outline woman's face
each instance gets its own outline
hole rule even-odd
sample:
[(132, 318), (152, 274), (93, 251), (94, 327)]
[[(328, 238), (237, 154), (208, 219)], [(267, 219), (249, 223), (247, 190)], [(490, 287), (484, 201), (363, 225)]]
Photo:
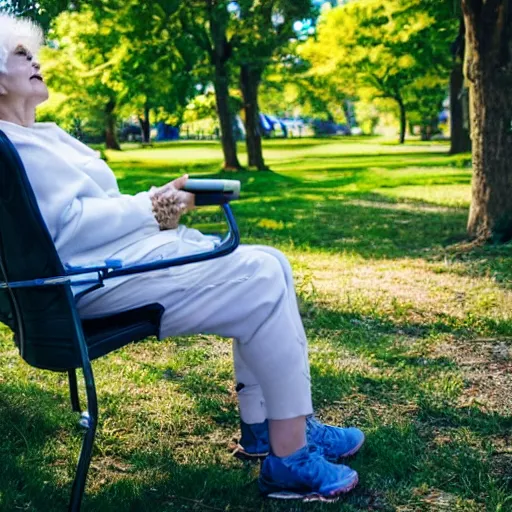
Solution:
[(42, 76), (39, 65), (28, 50), (20, 44), (14, 51), (9, 54), (6, 65), (6, 73), (0, 73), (0, 100), (14, 101), (25, 100), (25, 103), (35, 107), (44, 101), (48, 98), (48, 90)]

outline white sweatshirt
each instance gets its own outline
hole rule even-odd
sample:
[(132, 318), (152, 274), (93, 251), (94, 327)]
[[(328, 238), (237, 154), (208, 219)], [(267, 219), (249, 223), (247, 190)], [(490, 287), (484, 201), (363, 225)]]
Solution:
[[(152, 213), (152, 206), (148, 192), (142, 192), (133, 196), (120, 193), (115, 176), (106, 163), (97, 156), (96, 152), (72, 137), (53, 123), (37, 123), (32, 127), (28, 128), (0, 120), (0, 129), (7, 135), (18, 151), (23, 162), (43, 217), (63, 263), (75, 266), (87, 266), (104, 261), (109, 258), (121, 259), (125, 263), (139, 262), (164, 245), (186, 239), (189, 253), (191, 243), (198, 250), (210, 249), (213, 241), (197, 231), (180, 226), (177, 230), (161, 231)], [(175, 251), (166, 250), (166, 256), (181, 254), (180, 244), (176, 244)]]

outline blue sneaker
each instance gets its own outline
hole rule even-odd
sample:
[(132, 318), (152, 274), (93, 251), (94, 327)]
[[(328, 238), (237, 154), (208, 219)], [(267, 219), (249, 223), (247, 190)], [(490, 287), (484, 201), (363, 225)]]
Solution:
[(336, 501), (340, 494), (346, 493), (353, 489), (358, 483), (358, 477), (357, 472), (346, 466), (333, 464), (325, 460), (315, 446), (306, 446), (288, 457), (280, 458), (270, 454), (263, 462), (258, 482), (260, 490), (266, 497), (278, 499), (298, 499), (304, 501)]
[(335, 462), (342, 458), (354, 455), (362, 446), (365, 440), (364, 432), (354, 427), (342, 428), (333, 426), (325, 425), (317, 420), (314, 416), (309, 416), (306, 420), (306, 430), (308, 443), (313, 444), (318, 447), (318, 449), (325, 459)]
[(234, 456), (242, 460), (255, 461), (261, 460), (268, 456), (270, 450), (268, 428), (268, 419), (265, 422), (256, 424), (247, 424), (240, 420), (241, 437), (233, 452), (233, 456)]
[[(355, 427), (343, 428), (325, 425), (316, 420), (313, 415), (306, 418), (307, 438), (308, 444), (315, 445), (326, 459), (336, 463), (339, 459), (353, 455), (361, 448), (365, 439), (364, 433)], [(233, 452), (234, 456), (240, 459), (257, 461), (265, 458), (269, 452), (268, 421), (256, 424), (247, 424), (241, 421), (241, 437)]]

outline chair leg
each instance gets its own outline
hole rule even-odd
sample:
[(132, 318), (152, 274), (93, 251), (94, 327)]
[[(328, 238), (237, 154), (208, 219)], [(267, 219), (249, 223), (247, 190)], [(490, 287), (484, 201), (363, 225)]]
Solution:
[(79, 400), (77, 383), (76, 370), (71, 368), (68, 372), (68, 377), (70, 393), (71, 404), (73, 412), (81, 412), (80, 402)]
[[(79, 512), (80, 510), (93, 449), (98, 418), (98, 409), (96, 389), (95, 385), (93, 372), (87, 348), (87, 344), (82, 330), (80, 317), (76, 308), (72, 308), (73, 319), (76, 327), (77, 345), (80, 355), (81, 367), (84, 379), (88, 413), (87, 417), (87, 421), (84, 421), (84, 425), (87, 429), (85, 433), (73, 484), (69, 507), (69, 512)], [(72, 389), (73, 376), (76, 384), (76, 373), (73, 372), (74, 375), (70, 377), (70, 385)], [(66, 291), (70, 300), (73, 300), (69, 286)]]
[(69, 505), (69, 512), (79, 512), (80, 510), (85, 487), (86, 480), (91, 459), (96, 430), (96, 422), (94, 418), (90, 418), (89, 426), (85, 434), (78, 463), (74, 481)]
[(83, 424), (81, 421), (82, 426), (87, 428), (83, 441), (80, 455), (73, 484), (69, 507), (69, 512), (79, 512), (80, 510), (87, 476), (91, 459), (97, 425), (98, 411), (96, 389), (90, 361), (84, 363), (83, 370), (86, 390), (88, 413), (82, 413)]

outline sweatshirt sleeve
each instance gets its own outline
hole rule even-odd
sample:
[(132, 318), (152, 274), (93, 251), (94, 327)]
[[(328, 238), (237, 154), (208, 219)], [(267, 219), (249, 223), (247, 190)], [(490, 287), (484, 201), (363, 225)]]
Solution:
[(87, 196), (75, 197), (63, 212), (57, 232), (56, 246), (63, 249), (64, 255), (68, 252), (64, 248), (73, 245), (85, 253), (111, 244), (117, 240), (121, 242), (123, 238), (138, 232), (142, 235), (149, 230), (160, 229), (152, 211), (152, 203), (148, 192), (143, 192), (133, 196), (124, 195), (117, 197), (99, 197)]
[(80, 168), (80, 161), (75, 162), (60, 151), (54, 151), (50, 145), (42, 145), (31, 139), (17, 141), (16, 147), (22, 159), (43, 217), (61, 259), (65, 263), (87, 262), (92, 259), (107, 258), (113, 253), (151, 233), (159, 232), (159, 226), (153, 214), (151, 200), (148, 192), (131, 195), (120, 194), (116, 191), (107, 192), (98, 182), (116, 183), (115, 176), (106, 164), (98, 159), (94, 171), (96, 180), (91, 178), (90, 167), (87, 173)]

